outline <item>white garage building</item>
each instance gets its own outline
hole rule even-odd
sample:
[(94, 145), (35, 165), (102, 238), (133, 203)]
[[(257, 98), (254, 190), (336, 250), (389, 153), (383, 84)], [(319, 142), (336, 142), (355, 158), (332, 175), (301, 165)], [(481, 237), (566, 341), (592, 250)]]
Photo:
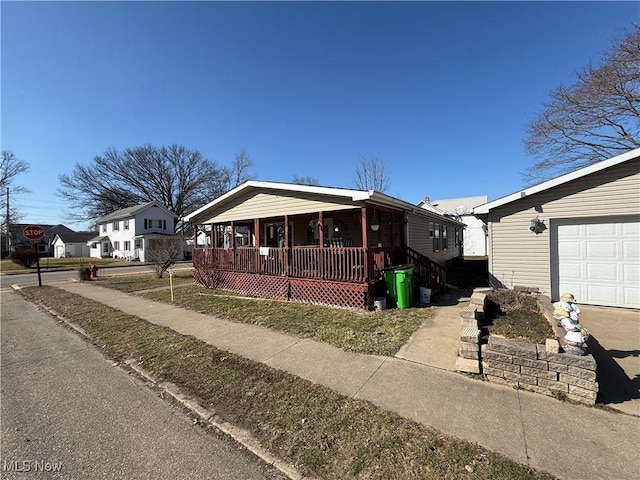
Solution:
[(556, 301), (563, 292), (573, 293), (579, 303), (640, 309), (640, 148), (548, 181), (474, 208), (473, 213), (488, 224), (489, 271), (493, 285), (511, 288), (517, 285), (537, 288)]

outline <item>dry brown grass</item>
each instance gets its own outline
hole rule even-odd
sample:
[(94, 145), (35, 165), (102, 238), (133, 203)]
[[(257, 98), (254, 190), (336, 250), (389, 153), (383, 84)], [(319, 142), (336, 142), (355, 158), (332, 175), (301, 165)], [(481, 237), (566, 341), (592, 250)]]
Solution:
[(429, 480), (488, 479), (549, 479), (553, 478), (468, 442), (462, 441), (380, 409), (369, 403), (340, 395), (324, 387), (217, 349), (192, 337), (184, 336), (92, 301), (49, 286), (23, 289), (25, 297), (53, 309), (71, 322), (84, 329), (94, 342), (113, 358), (120, 360), (135, 358), (142, 362), (144, 368), (160, 379), (173, 382), (204, 405), (213, 408), (225, 420), (248, 430), (275, 454), (296, 464), (305, 474), (325, 479), (414, 479)]

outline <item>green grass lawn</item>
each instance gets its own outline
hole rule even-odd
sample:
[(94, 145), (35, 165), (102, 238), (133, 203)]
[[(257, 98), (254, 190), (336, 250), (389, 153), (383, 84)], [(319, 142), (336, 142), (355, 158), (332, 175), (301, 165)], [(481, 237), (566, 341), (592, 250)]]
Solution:
[[(215, 348), (190, 336), (185, 336), (77, 295), (48, 286), (24, 288), (21, 292), (26, 298), (49, 308), (84, 330), (91, 340), (113, 359), (123, 361), (132, 358), (142, 362), (145, 369), (162, 381), (171, 381), (202, 405), (214, 410), (220, 418), (247, 430), (274, 454), (293, 463), (306, 475), (321, 479), (421, 480), (493, 479), (498, 480), (540, 480), (553, 478), (472, 443), (448, 436), (438, 431), (383, 410), (370, 403), (338, 394), (327, 388)], [(432, 408), (447, 408), (435, 404)], [(264, 304), (253, 300), (253, 305)], [(311, 316), (307, 322), (315, 323)], [(308, 313), (314, 310), (300, 310)]]
[[(189, 271), (181, 271), (174, 279), (174, 285), (181, 285), (174, 292), (174, 304), (184, 308), (234, 321), (258, 325), (294, 335), (328, 343), (346, 350), (361, 353), (393, 356), (423, 322), (433, 318), (436, 307), (385, 310), (381, 312), (368, 312), (292, 302), (247, 298), (220, 291), (210, 290), (194, 284)], [(128, 292), (146, 290), (169, 285), (169, 278), (154, 279), (152, 275), (137, 275), (122, 277), (113, 277), (100, 280), (100, 284)], [(170, 292), (165, 290), (140, 293), (146, 298), (163, 302), (170, 302)]]
[[(62, 258), (44, 257), (40, 259), (40, 266), (42, 271), (63, 270), (74, 269), (82, 267), (87, 267), (92, 263), (100, 267), (107, 265), (122, 263), (122, 260), (108, 258), (103, 259), (86, 257), (68, 258)], [(32, 268), (26, 268), (21, 265), (14, 263), (9, 259), (4, 259), (0, 261), (0, 271), (4, 274), (28, 273), (37, 271), (35, 263)]]
[[(102, 286), (104, 286), (128, 293), (132, 293), (159, 288), (166, 288), (170, 287), (170, 279), (168, 273), (164, 273), (163, 278), (157, 278), (154, 273), (142, 274), (124, 275), (101, 277), (96, 281)], [(193, 276), (190, 268), (182, 268), (179, 270), (175, 270), (175, 275), (173, 278), (173, 285), (176, 286), (188, 284), (193, 284)]]

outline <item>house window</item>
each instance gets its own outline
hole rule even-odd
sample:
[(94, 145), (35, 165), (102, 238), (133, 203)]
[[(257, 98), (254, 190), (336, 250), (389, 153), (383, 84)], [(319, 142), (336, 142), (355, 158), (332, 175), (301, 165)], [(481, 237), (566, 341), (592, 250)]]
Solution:
[(123, 242), (124, 244), (124, 249), (125, 251), (129, 251), (130, 249), (130, 241), (125, 241)]
[(135, 239), (135, 244), (134, 244), (136, 249), (141, 249), (142, 247), (142, 239)]
[(94, 243), (91, 244), (91, 248), (93, 249), (98, 248), (98, 244), (94, 242)]
[(442, 228), (442, 249), (444, 250), (448, 249), (448, 227), (445, 225), (443, 225)]
[(434, 226), (433, 222), (429, 222), (429, 238), (432, 239), (433, 239), (434, 235)]
[(434, 226), (433, 248), (434, 251), (439, 251), (440, 249), (440, 228), (439, 224), (435, 223)]
[(119, 229), (119, 221), (114, 221), (112, 225), (113, 231), (118, 231)]
[(147, 229), (151, 227), (150, 220), (145, 218), (144, 221), (144, 229)]
[(107, 226), (108, 225), (104, 224), (102, 226), (102, 232), (105, 233), (107, 232)]
[(114, 241), (113, 244), (114, 250), (119, 250), (119, 241)]
[(129, 220), (127, 219), (123, 221), (124, 226), (124, 230), (129, 230)]
[(109, 245), (108, 243), (104, 243), (103, 246), (103, 253), (107, 254), (108, 252), (109, 254)]
[(167, 229), (166, 220), (167, 219), (159, 221), (159, 223), (161, 223), (160, 229), (161, 227), (164, 231), (165, 230)]

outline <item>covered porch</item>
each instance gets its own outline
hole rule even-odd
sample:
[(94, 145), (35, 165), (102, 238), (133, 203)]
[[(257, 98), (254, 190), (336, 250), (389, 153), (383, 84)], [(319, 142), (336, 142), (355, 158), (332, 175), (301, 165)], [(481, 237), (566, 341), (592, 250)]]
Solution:
[(406, 242), (406, 217), (404, 211), (366, 203), (362, 206), (305, 213), (244, 220), (231, 220), (194, 225), (201, 233), (193, 251), (194, 277), (196, 282), (209, 288), (227, 289), (246, 295), (359, 308), (370, 308), (374, 297), (384, 295), (385, 289), (382, 273), (385, 268), (408, 263), (414, 264), (416, 281), (438, 293), (444, 288), (445, 272), (441, 266), (407, 247)]

